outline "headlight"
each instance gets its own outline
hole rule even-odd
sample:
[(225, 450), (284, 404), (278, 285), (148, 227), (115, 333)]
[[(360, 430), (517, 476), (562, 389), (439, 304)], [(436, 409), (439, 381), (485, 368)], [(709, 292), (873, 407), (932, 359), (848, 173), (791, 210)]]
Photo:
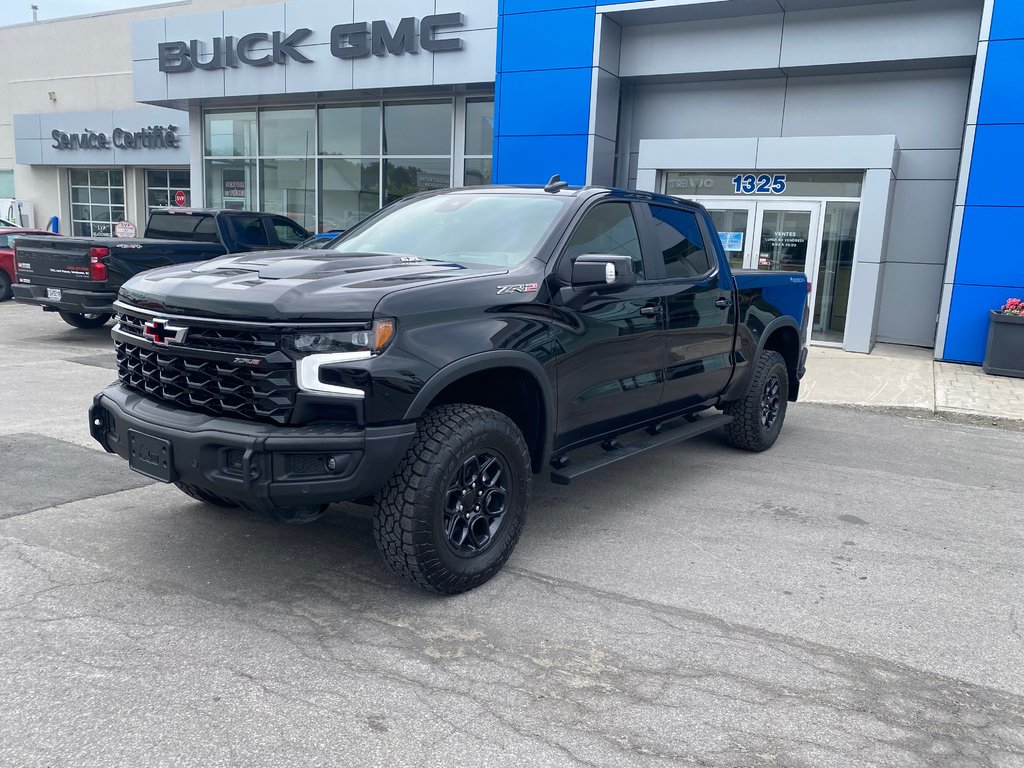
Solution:
[(355, 352), (368, 352), (376, 354), (383, 350), (394, 336), (395, 325), (393, 319), (380, 319), (375, 321), (370, 329), (353, 331), (329, 332), (310, 332), (284, 336), (283, 345), (287, 348), (303, 354), (313, 354)]

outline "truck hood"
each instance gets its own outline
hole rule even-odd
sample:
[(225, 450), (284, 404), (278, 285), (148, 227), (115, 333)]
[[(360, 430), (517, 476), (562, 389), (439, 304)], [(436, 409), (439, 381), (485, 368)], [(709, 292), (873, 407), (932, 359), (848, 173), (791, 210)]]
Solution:
[(394, 291), (418, 286), (504, 274), (506, 270), (500, 268), (467, 266), (451, 263), (424, 260), (414, 256), (394, 254), (344, 254), (321, 250), (310, 249), (251, 253), (147, 271), (130, 279), (121, 287), (121, 297), (134, 305), (156, 311), (223, 318), (276, 321), (289, 320), (363, 320), (372, 317), (374, 309), (383, 296)]

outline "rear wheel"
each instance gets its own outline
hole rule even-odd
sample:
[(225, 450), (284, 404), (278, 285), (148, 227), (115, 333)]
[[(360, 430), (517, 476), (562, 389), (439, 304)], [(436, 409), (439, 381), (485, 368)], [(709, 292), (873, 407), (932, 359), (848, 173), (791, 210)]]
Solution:
[(75, 313), (60, 311), (59, 314), (63, 321), (76, 328), (85, 329), (99, 328), (106, 324), (112, 315), (108, 313)]
[(12, 298), (11, 280), (5, 272), (0, 271), (0, 301), (6, 301)]
[(757, 452), (766, 450), (774, 444), (782, 428), (788, 404), (788, 373), (784, 359), (778, 351), (764, 350), (758, 360), (748, 392), (743, 399), (727, 403), (723, 409), (725, 413), (733, 416), (733, 421), (725, 427), (726, 436), (733, 446), (746, 450)]
[(519, 429), (507, 416), (491, 409), (455, 403), (431, 409), (420, 420), (416, 436), (394, 475), (377, 494), (374, 527), (375, 540), (389, 566), (401, 575), (427, 589), (447, 594), (461, 593), (485, 583), (505, 564), (515, 547), (523, 527), (532, 480), (530, 456)]

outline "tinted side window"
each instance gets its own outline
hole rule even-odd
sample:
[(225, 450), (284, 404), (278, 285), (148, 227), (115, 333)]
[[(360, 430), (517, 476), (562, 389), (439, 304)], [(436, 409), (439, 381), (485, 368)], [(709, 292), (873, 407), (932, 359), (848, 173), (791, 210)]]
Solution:
[(632, 258), (635, 272), (640, 278), (644, 277), (643, 263), (637, 230), (629, 203), (604, 203), (598, 205), (587, 213), (574, 232), (566, 250), (569, 259), (574, 260), (579, 256), (585, 254), (606, 254), (627, 255)]
[(276, 235), (277, 239), (282, 245), (295, 246), (305, 241), (310, 236), (306, 232), (293, 222), (287, 219), (275, 217), (272, 222)]
[(269, 242), (262, 218), (258, 216), (231, 216), (227, 217), (228, 228), (237, 242), (248, 247), (269, 247)]
[(710, 270), (711, 264), (701, 234), (695, 214), (688, 211), (650, 205), (656, 245), (663, 255), (666, 278), (693, 278), (702, 276)]

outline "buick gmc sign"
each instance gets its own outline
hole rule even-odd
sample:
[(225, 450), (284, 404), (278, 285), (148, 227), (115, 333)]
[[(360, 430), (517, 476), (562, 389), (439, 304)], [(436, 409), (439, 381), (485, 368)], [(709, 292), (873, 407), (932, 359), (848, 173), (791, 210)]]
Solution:
[[(236, 39), (232, 36), (214, 37), (208, 48), (199, 40), (162, 42), (158, 44), (158, 62), (160, 72), (172, 73), (233, 68), (243, 65), (259, 67), (286, 64), (289, 60), (300, 63), (312, 63), (311, 59), (297, 47), (304, 44), (314, 32), (308, 28), (299, 28), (287, 34), (281, 31), (249, 33)], [(377, 56), (415, 54), (422, 50), (433, 53), (461, 50), (464, 41), (459, 37), (437, 38), (439, 31), (457, 29), (465, 25), (465, 16), (458, 12), (425, 16), (420, 19), (413, 17), (403, 17), (393, 29), (385, 20), (334, 25), (330, 32), (330, 54), (341, 59), (355, 59), (372, 55)]]

